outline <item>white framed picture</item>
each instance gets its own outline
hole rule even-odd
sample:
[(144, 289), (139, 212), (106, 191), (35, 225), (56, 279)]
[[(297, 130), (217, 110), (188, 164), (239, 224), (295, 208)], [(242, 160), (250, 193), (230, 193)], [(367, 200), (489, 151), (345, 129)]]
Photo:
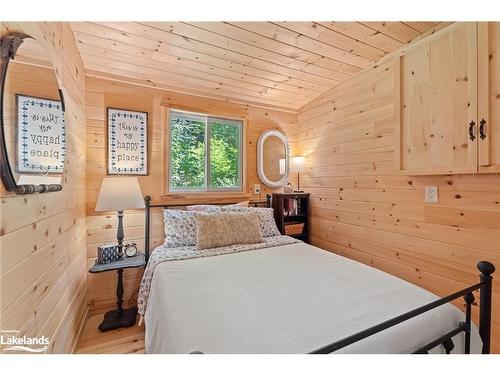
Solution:
[(17, 116), (17, 168), (18, 172), (27, 172), (49, 174), (57, 173), (58, 174), (62, 173), (64, 169), (65, 151), (65, 128), (63, 107), (60, 101), (16, 94)]
[(148, 175), (147, 158), (147, 113), (113, 108), (108, 108), (108, 174), (127, 175)]

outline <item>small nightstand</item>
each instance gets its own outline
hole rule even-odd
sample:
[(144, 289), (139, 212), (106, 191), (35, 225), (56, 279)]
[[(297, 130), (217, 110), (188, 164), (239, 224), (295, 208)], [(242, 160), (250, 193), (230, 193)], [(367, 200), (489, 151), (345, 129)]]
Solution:
[(130, 327), (134, 325), (136, 320), (137, 310), (136, 305), (127, 309), (123, 309), (123, 270), (127, 268), (133, 268), (144, 267), (146, 263), (144, 253), (140, 253), (132, 257), (124, 257), (121, 259), (114, 262), (103, 264), (96, 263), (89, 271), (91, 273), (97, 273), (116, 270), (118, 275), (116, 294), (117, 298), (117, 309), (105, 313), (103, 321), (99, 326), (99, 330), (103, 332), (124, 327)]
[(276, 223), (281, 234), (287, 234), (287, 229), (286, 227), (290, 225), (301, 225), (302, 229), (301, 233), (292, 234), (288, 234), (290, 236), (302, 240), (307, 243), (309, 242), (309, 203), (310, 193), (272, 193), (272, 206), (274, 210), (274, 215)]

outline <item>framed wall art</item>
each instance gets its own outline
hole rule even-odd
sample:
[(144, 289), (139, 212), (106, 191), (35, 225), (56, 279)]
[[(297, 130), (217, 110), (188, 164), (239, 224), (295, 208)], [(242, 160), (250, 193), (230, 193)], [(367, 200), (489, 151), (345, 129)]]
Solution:
[(24, 172), (50, 174), (55, 173), (59, 174), (63, 172), (64, 168), (65, 150), (65, 128), (63, 107), (60, 101), (16, 94), (17, 118), (17, 172)]
[(147, 158), (147, 112), (132, 111), (112, 108), (107, 108), (108, 120), (108, 175), (148, 175)]

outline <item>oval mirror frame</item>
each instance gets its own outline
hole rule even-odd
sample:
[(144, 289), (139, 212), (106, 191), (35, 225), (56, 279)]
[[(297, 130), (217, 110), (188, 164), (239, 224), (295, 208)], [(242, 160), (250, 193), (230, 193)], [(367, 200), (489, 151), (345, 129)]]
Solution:
[[(22, 195), (26, 194), (50, 192), (62, 190), (62, 184), (27, 184), (21, 185), (16, 182), (9, 160), (7, 149), (4, 118), (4, 93), (8, 70), (9, 62), (15, 58), (18, 49), (25, 39), (35, 39), (28, 35), (20, 33), (15, 33), (0, 37), (0, 171), (1, 179), (6, 190)], [(58, 89), (63, 112), (64, 114), (65, 108), (64, 99), (62, 91), (59, 87)]]
[[(278, 188), (282, 187), (286, 185), (288, 181), (290, 170), (290, 150), (287, 138), (283, 133), (277, 130), (268, 130), (263, 132), (260, 136), (258, 140), (257, 149), (257, 169), (258, 175), (261, 180), (266, 186), (274, 188)], [(279, 180), (275, 181), (269, 179), (264, 172), (264, 141), (270, 137), (276, 137), (282, 141), (285, 147), (285, 174)]]

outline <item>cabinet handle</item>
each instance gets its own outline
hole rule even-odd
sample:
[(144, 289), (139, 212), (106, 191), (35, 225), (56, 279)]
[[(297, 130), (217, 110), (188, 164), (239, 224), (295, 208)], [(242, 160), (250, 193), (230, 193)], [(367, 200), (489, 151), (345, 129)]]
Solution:
[(479, 131), (481, 140), (484, 140), (486, 137), (485, 130), (486, 120), (482, 119), (480, 122), (480, 124)]
[(471, 121), (469, 125), (469, 137), (471, 141), (473, 141), (477, 138), (476, 137), (474, 134), (474, 127), (476, 123), (473, 121)]

